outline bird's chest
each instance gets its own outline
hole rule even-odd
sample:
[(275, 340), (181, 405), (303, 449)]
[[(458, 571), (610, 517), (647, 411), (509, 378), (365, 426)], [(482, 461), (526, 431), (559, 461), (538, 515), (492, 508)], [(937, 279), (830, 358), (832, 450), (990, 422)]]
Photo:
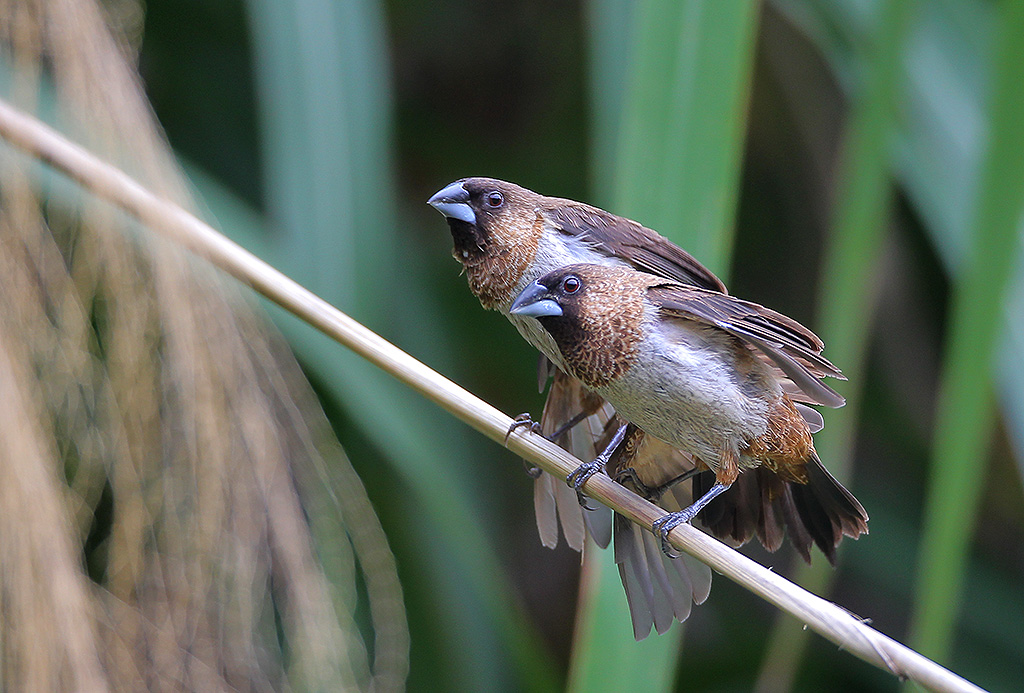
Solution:
[(635, 363), (626, 373), (596, 391), (612, 403), (621, 414), (647, 432), (714, 465), (725, 450), (738, 453), (766, 433), (770, 409), (781, 395), (777, 386), (754, 358), (736, 360), (737, 347), (728, 336), (704, 330), (682, 331), (674, 327), (670, 335), (656, 334), (644, 340)]

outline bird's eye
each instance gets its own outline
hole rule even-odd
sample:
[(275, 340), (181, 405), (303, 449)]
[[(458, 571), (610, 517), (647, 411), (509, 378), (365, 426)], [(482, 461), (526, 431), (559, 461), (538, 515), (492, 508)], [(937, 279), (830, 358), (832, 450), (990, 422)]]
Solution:
[(581, 287), (581, 282), (578, 277), (570, 275), (563, 280), (562, 285), (562, 289), (563, 293), (571, 295), (577, 293)]
[(500, 192), (496, 191), (491, 191), (487, 196), (487, 203), (490, 207), (494, 208), (498, 208), (502, 206), (503, 202), (503, 196)]

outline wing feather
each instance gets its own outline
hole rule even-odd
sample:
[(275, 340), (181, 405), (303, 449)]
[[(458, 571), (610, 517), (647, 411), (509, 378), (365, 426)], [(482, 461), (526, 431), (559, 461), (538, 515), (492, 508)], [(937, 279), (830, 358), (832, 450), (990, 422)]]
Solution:
[(762, 306), (726, 295), (679, 284), (663, 284), (651, 286), (649, 297), (659, 308), (663, 315), (696, 321), (716, 327), (748, 343), (767, 357), (806, 397), (808, 402), (833, 407), (842, 407), (846, 399), (819, 380), (827, 376), (844, 379), (842, 372), (821, 355), (823, 344), (815, 334), (794, 320)]
[(565, 234), (590, 242), (596, 250), (610, 256), (619, 257), (638, 269), (652, 274), (720, 293), (726, 293), (726, 288), (722, 281), (687, 252), (656, 232), (635, 222), (588, 205), (559, 199), (554, 199), (547, 211), (549, 218)]

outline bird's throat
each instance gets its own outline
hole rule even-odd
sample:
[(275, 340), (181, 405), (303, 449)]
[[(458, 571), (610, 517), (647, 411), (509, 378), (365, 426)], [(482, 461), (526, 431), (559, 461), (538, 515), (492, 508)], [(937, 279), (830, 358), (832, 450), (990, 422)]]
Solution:
[[(542, 324), (556, 343), (571, 374), (592, 390), (601, 388), (627, 371), (636, 362), (635, 337), (621, 321), (606, 323), (596, 330), (587, 321), (582, 323), (570, 315), (540, 318)], [(629, 334), (615, 334), (622, 332)]]

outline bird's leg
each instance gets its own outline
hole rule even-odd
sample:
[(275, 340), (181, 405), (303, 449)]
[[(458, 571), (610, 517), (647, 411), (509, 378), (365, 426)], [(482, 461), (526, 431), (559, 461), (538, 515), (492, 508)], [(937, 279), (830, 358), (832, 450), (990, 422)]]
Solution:
[(583, 484), (593, 475), (605, 469), (608, 461), (625, 438), (628, 424), (623, 424), (616, 432), (609, 444), (593, 461), (581, 464), (578, 468), (566, 477), (567, 484), (575, 489), (577, 494), (579, 503), (584, 509), (593, 510), (588, 504), (586, 498), (583, 494), (582, 489)]
[(591, 414), (584, 410), (578, 413), (555, 430), (548, 438), (552, 442), (556, 441), (567, 432), (585, 419)]
[(691, 478), (706, 470), (695, 468), (687, 471), (658, 486), (648, 486), (641, 481), (636, 471), (632, 466), (618, 471), (614, 479), (621, 484), (625, 480), (630, 480), (637, 490), (637, 493), (648, 500), (655, 501), (661, 497), (667, 490), (676, 484)]
[(726, 452), (721, 455), (720, 465), (716, 472), (716, 482), (707, 492), (688, 507), (661, 517), (652, 524), (652, 530), (660, 534), (662, 551), (670, 558), (676, 558), (680, 555), (675, 552), (668, 540), (668, 535), (672, 529), (681, 524), (691, 522), (702, 509), (715, 498), (729, 488), (739, 475), (739, 469), (735, 453)]
[(629, 467), (620, 470), (615, 474), (614, 479), (616, 482), (624, 485), (623, 482), (629, 480), (634, 487), (637, 494), (649, 500), (656, 500), (655, 494), (659, 492), (659, 487), (651, 487), (646, 485), (639, 477), (634, 467)]

